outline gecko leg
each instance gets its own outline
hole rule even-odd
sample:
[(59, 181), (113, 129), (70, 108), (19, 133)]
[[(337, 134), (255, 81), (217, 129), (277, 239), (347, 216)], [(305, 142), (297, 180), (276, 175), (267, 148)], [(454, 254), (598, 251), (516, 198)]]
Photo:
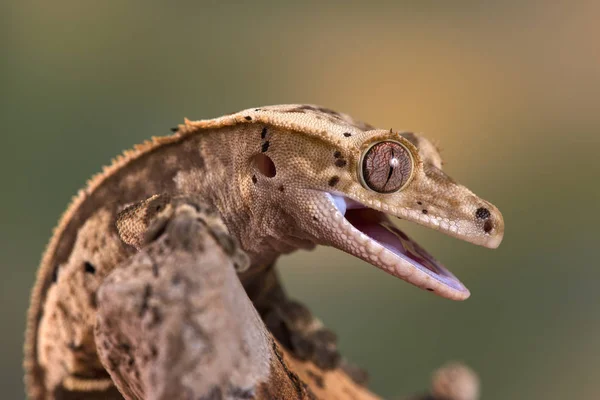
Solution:
[(309, 309), (301, 303), (288, 298), (280, 282), (277, 271), (273, 264), (264, 268), (254, 270), (242, 275), (241, 279), (246, 291), (268, 328), (277, 339), (299, 359), (312, 361), (322, 369), (333, 369), (339, 366), (341, 358), (337, 348), (337, 336), (330, 330), (325, 328), (320, 320), (313, 316)]
[(257, 271), (250, 271), (240, 277), (248, 294), (268, 328), (277, 339), (300, 360), (310, 360), (324, 370), (328, 370), (340, 367), (357, 383), (364, 384), (367, 379), (366, 372), (351, 364), (341, 357), (337, 347), (337, 337), (335, 333), (325, 327), (321, 321), (314, 316), (306, 306), (294, 300), (288, 298), (280, 282), (275, 265), (271, 265)]

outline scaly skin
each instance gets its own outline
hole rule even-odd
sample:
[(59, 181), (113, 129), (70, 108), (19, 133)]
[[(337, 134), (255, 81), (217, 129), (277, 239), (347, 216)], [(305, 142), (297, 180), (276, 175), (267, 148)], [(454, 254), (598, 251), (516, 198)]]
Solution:
[[(115, 225), (117, 214), (127, 206), (160, 194), (201, 196), (206, 203), (217, 209), (230, 232), (236, 237), (250, 258), (251, 266), (242, 282), (255, 282), (261, 275), (261, 266), (273, 264), (279, 255), (318, 244), (329, 245), (350, 253), (419, 287), (451, 299), (462, 300), (469, 296), (468, 290), (386, 220), (384, 214), (415, 222), (469, 242), (493, 248), (501, 243), (504, 228), (502, 216), (496, 208), (442, 173), (439, 153), (428, 140), (418, 135), (377, 129), (330, 110), (307, 105), (282, 105), (252, 109), (212, 120), (186, 121), (173, 136), (155, 139), (127, 152), (97, 176), (76, 196), (59, 223), (44, 255), (32, 294), (26, 334), (25, 361), (27, 390), (31, 399), (68, 398), (65, 394), (87, 392), (87, 396), (109, 397), (115, 391), (105, 370), (97, 357), (93, 331), (96, 315), (96, 291), (108, 273), (137, 250), (119, 239)], [(382, 142), (391, 142), (394, 161), (375, 159), (374, 171), (362, 167), (370, 146)], [(404, 186), (388, 193), (380, 193), (364, 182), (370, 179), (389, 188), (396, 180)], [(376, 241), (352, 226), (359, 225), (380, 226), (373, 235), (383, 235)], [(403, 257), (382, 243), (387, 241), (399, 241), (406, 250)]]

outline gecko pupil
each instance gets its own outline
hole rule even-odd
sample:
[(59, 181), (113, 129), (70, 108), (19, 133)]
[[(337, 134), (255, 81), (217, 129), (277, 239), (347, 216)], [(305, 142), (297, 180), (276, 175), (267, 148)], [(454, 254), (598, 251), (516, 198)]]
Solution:
[(384, 141), (376, 144), (370, 147), (363, 156), (362, 161), (362, 170), (363, 184), (368, 188), (377, 192), (384, 193), (390, 193), (398, 191), (407, 183), (411, 176), (413, 167), (413, 162), (409, 152), (402, 144), (390, 141)]

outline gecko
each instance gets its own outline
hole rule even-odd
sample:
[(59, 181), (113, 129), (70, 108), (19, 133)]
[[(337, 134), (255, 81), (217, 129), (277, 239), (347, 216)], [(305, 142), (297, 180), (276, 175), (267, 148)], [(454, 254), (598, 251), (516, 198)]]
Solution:
[[(238, 271), (241, 282), (265, 322), (298, 340), (281, 340), (294, 354), (312, 359), (323, 368), (335, 368), (339, 362), (333, 338), (318, 319), (311, 316), (305, 307), (287, 298), (278, 278), (275, 263), (280, 255), (321, 245), (337, 248), (422, 289), (452, 300), (464, 300), (471, 294), (464, 284), (435, 258), (401, 230), (392, 218), (413, 222), (477, 245), (495, 249), (501, 243), (505, 229), (501, 212), (493, 205), (443, 173), (441, 155), (434, 143), (420, 134), (378, 128), (342, 113), (314, 105), (289, 104), (248, 109), (213, 119), (192, 121), (186, 119), (168, 136), (153, 138), (118, 157), (74, 197), (55, 230), (42, 259), (32, 291), (26, 329), (24, 366), (27, 392), (30, 399), (119, 398), (106, 370), (98, 357), (94, 333), (97, 306), (96, 294), (103, 281), (118, 265), (136, 253), (136, 247), (123, 241), (118, 232), (118, 218), (141, 202), (151, 203), (159, 213), (163, 197), (193, 195), (217, 210), (227, 228), (249, 258), (249, 269)], [(329, 358), (314, 350), (315, 346), (330, 350)], [(296, 323), (299, 318), (310, 323)]]

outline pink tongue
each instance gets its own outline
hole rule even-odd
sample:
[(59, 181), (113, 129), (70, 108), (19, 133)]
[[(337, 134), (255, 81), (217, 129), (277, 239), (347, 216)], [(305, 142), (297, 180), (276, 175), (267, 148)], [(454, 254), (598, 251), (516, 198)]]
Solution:
[[(440, 275), (447, 275), (447, 270), (438, 262), (424, 249), (410, 238), (403, 232), (397, 228), (396, 228), (390, 221), (382, 221), (378, 224), (386, 230), (377, 229), (381, 234), (384, 246), (397, 254), (399, 253), (404, 255), (433, 272)], [(377, 241), (381, 241), (379, 239), (375, 238)], [(389, 238), (390, 234), (393, 238)], [(389, 241), (385, 239), (393, 239)]]
[(430, 274), (440, 281), (458, 290), (466, 290), (460, 281), (449, 271), (431, 255), (403, 232), (392, 224), (387, 215), (375, 210), (367, 208), (349, 208), (345, 215), (347, 219), (354, 227), (382, 245), (387, 249), (422, 271)]
[(346, 215), (351, 223), (358, 229), (397, 255), (407, 258), (415, 265), (419, 266), (428, 270), (439, 276), (457, 279), (446, 268), (437, 261), (424, 249), (410, 238), (403, 232), (394, 226), (384, 214), (365, 210), (361, 210), (358, 218), (349, 213)]

